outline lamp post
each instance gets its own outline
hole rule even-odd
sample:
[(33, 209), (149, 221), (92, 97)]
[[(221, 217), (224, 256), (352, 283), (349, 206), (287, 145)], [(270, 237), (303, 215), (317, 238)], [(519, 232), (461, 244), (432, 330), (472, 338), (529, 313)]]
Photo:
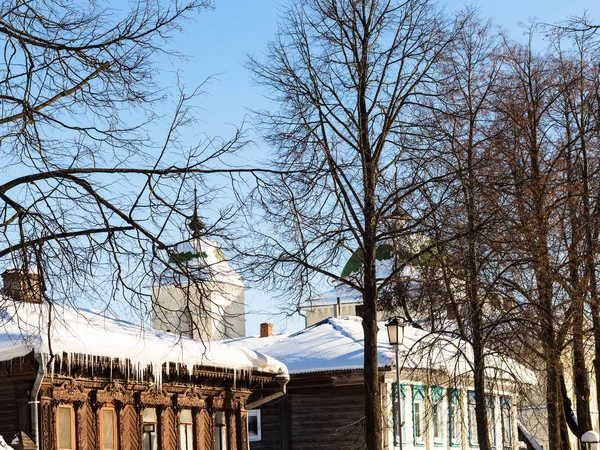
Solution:
[(396, 423), (399, 448), (402, 449), (402, 426), (401, 403), (400, 380), (399, 349), (399, 347), (403, 344), (404, 336), (404, 328), (405, 326), (404, 319), (399, 317), (392, 317), (386, 324), (390, 346), (394, 347), (396, 360), (396, 375), (397, 395), (398, 405), (396, 413)]

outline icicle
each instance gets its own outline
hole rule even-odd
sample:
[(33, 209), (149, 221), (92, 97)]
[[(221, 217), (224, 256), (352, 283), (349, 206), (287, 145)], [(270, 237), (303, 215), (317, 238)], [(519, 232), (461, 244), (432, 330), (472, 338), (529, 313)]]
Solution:
[(235, 367), (233, 370), (233, 389), (236, 389), (237, 387), (237, 371)]
[(112, 361), (113, 360), (109, 359), (110, 369), (110, 378), (111, 382), (113, 378), (113, 366)]
[(67, 355), (68, 374), (70, 377), (71, 373), (72, 355), (72, 353), (69, 352)]

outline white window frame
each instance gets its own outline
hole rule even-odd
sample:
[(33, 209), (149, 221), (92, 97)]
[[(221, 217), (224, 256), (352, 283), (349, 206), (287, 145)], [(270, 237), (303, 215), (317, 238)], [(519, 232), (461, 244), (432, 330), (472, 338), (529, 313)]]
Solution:
[(250, 442), (256, 442), (262, 440), (261, 423), (261, 410), (249, 410), (247, 418), (249, 422), (251, 417), (256, 418), (257, 422), (257, 434), (255, 435), (250, 433), (249, 423), (247, 428), (248, 432), (248, 438)]

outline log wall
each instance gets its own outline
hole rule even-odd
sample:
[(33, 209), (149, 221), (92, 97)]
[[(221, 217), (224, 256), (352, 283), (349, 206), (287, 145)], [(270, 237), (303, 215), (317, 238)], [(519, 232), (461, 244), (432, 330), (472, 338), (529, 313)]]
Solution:
[(297, 378), (289, 383), (287, 396), (265, 405), (261, 409), (261, 440), (249, 443), (251, 450), (267, 450), (271, 449), (290, 450), (305, 450), (312, 449), (335, 450), (342, 449), (351, 450), (364, 448), (364, 389), (362, 383), (342, 383), (338, 384), (339, 380), (330, 378), (313, 382), (306, 380), (299, 382)]

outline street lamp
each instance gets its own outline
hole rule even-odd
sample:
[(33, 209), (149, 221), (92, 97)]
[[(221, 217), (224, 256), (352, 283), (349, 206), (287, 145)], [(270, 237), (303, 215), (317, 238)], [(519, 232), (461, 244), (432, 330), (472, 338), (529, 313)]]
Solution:
[(396, 359), (396, 374), (397, 396), (398, 402), (396, 422), (398, 440), (400, 449), (402, 449), (402, 427), (401, 404), (400, 379), (399, 348), (403, 343), (404, 337), (404, 328), (406, 325), (403, 318), (399, 317), (392, 317), (386, 324), (390, 346), (394, 347)]

